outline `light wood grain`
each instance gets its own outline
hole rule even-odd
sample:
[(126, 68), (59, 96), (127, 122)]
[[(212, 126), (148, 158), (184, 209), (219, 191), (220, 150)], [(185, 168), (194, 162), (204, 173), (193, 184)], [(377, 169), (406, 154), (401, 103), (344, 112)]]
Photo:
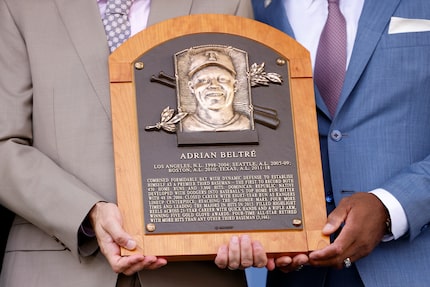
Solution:
[(328, 244), (328, 238), (321, 235), (321, 229), (325, 222), (326, 215), (319, 148), (311, 65), (308, 51), (292, 39), (280, 31), (256, 21), (235, 16), (221, 15), (192, 15), (169, 20), (150, 27), (134, 36), (116, 50), (109, 58), (115, 165), (118, 203), (124, 217), (124, 227), (138, 241), (138, 248), (132, 252), (123, 250), (123, 255), (139, 253), (169, 257), (174, 260), (213, 259), (220, 245), (228, 242), (231, 236), (241, 234), (236, 232), (156, 235), (144, 235), (144, 228), (141, 177), (140, 179), (139, 146), (135, 96), (133, 77), (133, 62), (148, 50), (174, 38), (195, 33), (224, 33), (241, 36), (261, 43), (271, 48), (288, 60), (289, 68), (290, 95), (292, 106), (300, 189), (301, 193), (304, 229), (300, 231), (265, 231), (247, 232), (253, 239), (261, 241), (269, 254), (292, 254), (316, 249)]

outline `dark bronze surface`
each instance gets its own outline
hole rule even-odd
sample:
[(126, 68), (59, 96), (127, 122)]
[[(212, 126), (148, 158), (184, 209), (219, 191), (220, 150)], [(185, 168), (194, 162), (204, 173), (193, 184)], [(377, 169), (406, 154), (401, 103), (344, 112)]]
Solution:
[[(172, 79), (164, 75), (174, 75), (174, 67), (173, 54), (196, 45), (216, 44), (227, 45), (247, 51), (249, 56), (249, 64), (265, 62), (266, 70), (280, 74), (284, 79), (288, 79), (287, 65), (276, 65), (279, 55), (269, 48), (246, 38), (223, 34), (210, 34), (210, 42), (206, 34), (196, 34), (171, 40), (145, 53), (136, 61), (145, 63), (143, 70), (135, 70), (135, 75), (144, 206), (144, 220), (147, 234), (168, 233), (217, 232), (227, 231), (303, 229), (301, 225), (302, 215), (294, 136), (288, 82), (266, 86), (252, 87), (251, 92), (253, 105), (257, 107), (254, 111), (255, 131), (239, 132), (200, 132), (193, 134), (170, 133), (163, 130), (146, 132), (145, 127), (160, 121), (160, 113), (166, 106), (177, 110), (176, 91), (170, 84), (160, 84), (160, 82), (173, 83)], [(243, 133), (252, 133), (252, 140), (243, 140)]]

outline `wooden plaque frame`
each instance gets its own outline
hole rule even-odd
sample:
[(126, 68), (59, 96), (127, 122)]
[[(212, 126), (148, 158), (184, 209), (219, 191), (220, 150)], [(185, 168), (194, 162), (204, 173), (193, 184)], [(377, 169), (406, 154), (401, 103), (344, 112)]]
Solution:
[(135, 251), (122, 250), (123, 255), (138, 253), (166, 257), (174, 260), (213, 259), (220, 245), (228, 243), (231, 236), (241, 234), (236, 231), (217, 233), (155, 234), (145, 235), (140, 158), (134, 77), (134, 62), (147, 51), (171, 39), (197, 33), (223, 33), (245, 37), (269, 47), (281, 55), (288, 63), (290, 97), (292, 108), (297, 160), (303, 219), (303, 230), (250, 231), (242, 232), (250, 235), (252, 239), (260, 241), (268, 254), (288, 254), (303, 253), (323, 247), (329, 243), (328, 238), (322, 235), (321, 230), (325, 222), (326, 214), (316, 118), (316, 114), (310, 57), (308, 51), (287, 35), (269, 26), (256, 21), (235, 16), (206, 14), (186, 16), (168, 20), (150, 27), (131, 38), (110, 55), (109, 60), (114, 152), (118, 205), (122, 213), (125, 230), (131, 234), (139, 245)]

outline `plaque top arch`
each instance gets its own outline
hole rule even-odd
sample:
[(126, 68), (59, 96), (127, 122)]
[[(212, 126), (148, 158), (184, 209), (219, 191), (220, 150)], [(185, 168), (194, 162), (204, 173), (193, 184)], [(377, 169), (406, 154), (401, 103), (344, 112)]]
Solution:
[(137, 58), (147, 51), (169, 40), (186, 35), (201, 33), (225, 33), (244, 37), (264, 44), (273, 49), (289, 61), (290, 74), (292, 78), (312, 77), (312, 71), (309, 52), (299, 43), (281, 31), (260, 22), (250, 19), (238, 16), (213, 14), (198, 14), (173, 18), (149, 27), (143, 31), (133, 36), (112, 53), (109, 58), (109, 66), (114, 68), (110, 70), (110, 78), (111, 82), (131, 81), (132, 77), (132, 66), (130, 66)]

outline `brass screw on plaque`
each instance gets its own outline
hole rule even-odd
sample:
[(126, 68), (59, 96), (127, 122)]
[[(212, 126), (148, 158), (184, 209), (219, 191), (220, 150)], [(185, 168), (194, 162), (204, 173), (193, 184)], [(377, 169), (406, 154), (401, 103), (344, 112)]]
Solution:
[(293, 220), (292, 224), (297, 227), (302, 225), (302, 220), (300, 219), (293, 219)]
[(147, 231), (151, 232), (155, 231), (156, 227), (154, 223), (148, 223), (146, 227)]
[(144, 63), (142, 62), (136, 62), (135, 64), (135, 68), (138, 70), (142, 70), (144, 67)]
[(276, 60), (276, 64), (280, 66), (282, 66), (286, 64), (286, 60), (281, 58), (279, 58)]

